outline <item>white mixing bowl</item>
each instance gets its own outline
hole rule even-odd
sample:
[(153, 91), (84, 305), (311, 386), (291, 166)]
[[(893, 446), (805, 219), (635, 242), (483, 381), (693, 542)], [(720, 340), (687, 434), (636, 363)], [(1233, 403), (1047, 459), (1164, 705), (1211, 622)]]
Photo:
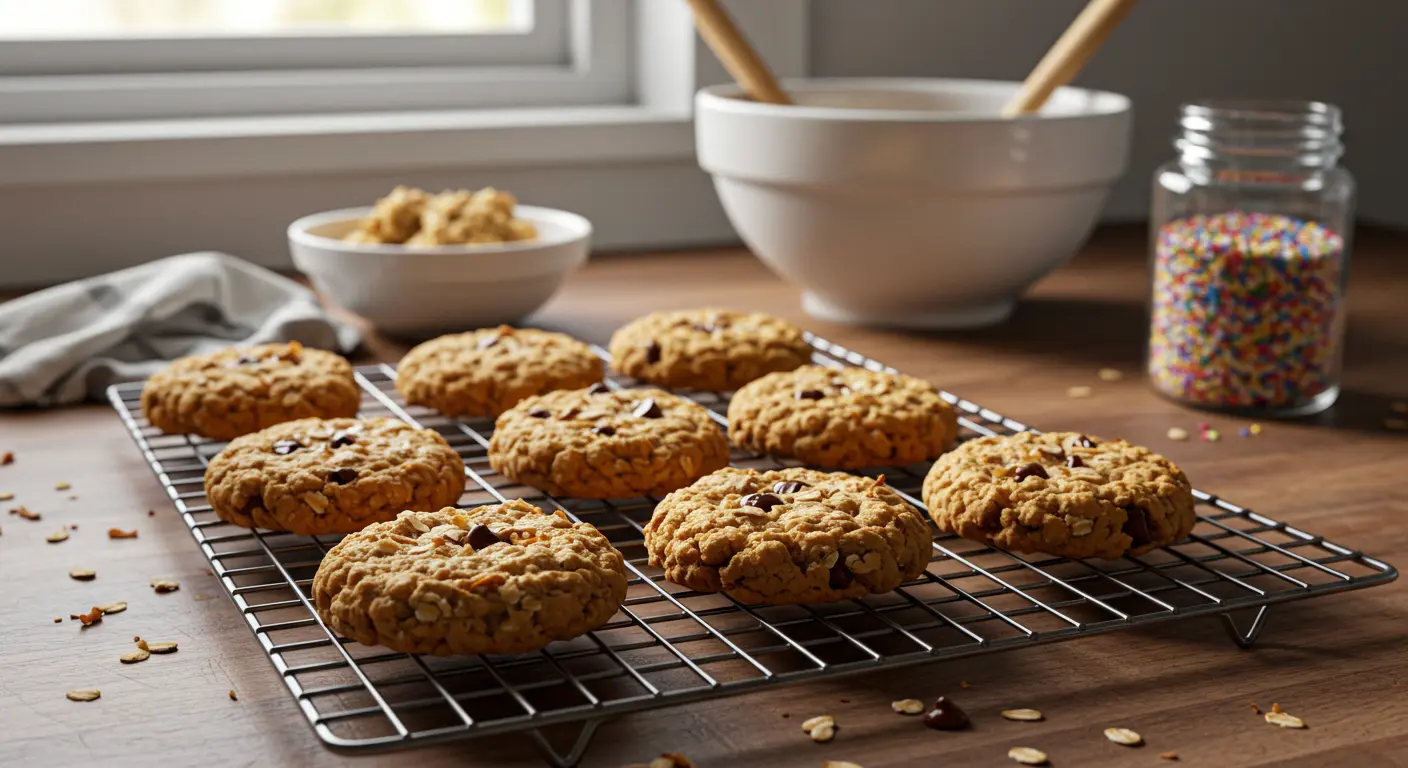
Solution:
[(1131, 120), (1129, 99), (1113, 93), (1060, 88), (1039, 114), (1006, 120), (998, 114), (1019, 83), (937, 79), (840, 79), (785, 82), (795, 105), (781, 106), (750, 101), (735, 85), (704, 88), (696, 97), (696, 136), (699, 164), (712, 175), (726, 214), (749, 247), (775, 271), (804, 288), (804, 308), (815, 317), (836, 321), (921, 329), (976, 327), (1002, 321), (1028, 286), (1072, 257), (1093, 227), (1109, 189), (1126, 169)]
[(369, 207), (338, 210), (303, 217), (289, 225), (288, 234), (294, 264), (311, 278), (315, 286), (339, 304), (371, 321), (381, 332), (399, 336), (425, 336), (515, 322), (534, 312), (549, 300), (567, 276), (587, 260), (592, 226), (584, 217), (565, 211), (519, 204), (514, 214), (535, 224), (538, 238), (510, 243), (408, 247), (403, 245), (350, 243), (342, 240), (373, 209)]

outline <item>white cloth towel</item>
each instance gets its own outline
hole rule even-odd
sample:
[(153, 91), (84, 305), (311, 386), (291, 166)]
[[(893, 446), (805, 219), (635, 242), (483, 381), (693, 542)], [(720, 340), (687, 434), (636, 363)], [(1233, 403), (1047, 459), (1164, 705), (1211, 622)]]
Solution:
[(271, 271), (224, 253), (207, 252), (174, 256), (116, 272), (60, 285), (0, 304), (0, 407), (45, 406), (102, 398), (109, 384), (143, 379), (177, 357), (208, 352), (231, 345), (297, 340), (306, 346), (347, 352), (360, 342), (355, 328), (329, 317), (309, 289)]

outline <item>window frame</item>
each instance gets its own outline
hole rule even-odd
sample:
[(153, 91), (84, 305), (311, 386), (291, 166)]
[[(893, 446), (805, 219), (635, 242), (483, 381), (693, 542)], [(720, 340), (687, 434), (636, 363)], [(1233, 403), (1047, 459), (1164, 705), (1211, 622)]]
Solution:
[(0, 124), (49, 123), (453, 109), (622, 104), (631, 98), (630, 0), (533, 0), (533, 32), (427, 35), (292, 36), (68, 41), (0, 41)]

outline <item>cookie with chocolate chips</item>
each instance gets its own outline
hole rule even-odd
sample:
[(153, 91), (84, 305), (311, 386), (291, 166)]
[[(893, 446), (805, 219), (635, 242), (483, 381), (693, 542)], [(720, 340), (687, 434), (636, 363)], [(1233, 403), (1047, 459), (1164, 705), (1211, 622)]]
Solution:
[(1191, 485), (1177, 465), (1145, 448), (1119, 440), (1110, 441), (1074, 432), (1020, 433), (1015, 435), (988, 437), (968, 441), (939, 459), (925, 478), (922, 497), (939, 529), (1006, 550), (1025, 553), (1040, 552), (1074, 558), (1100, 557), (1112, 560), (1126, 554), (1136, 555), (1181, 540), (1191, 532), (1196, 520)]
[(280, 423), (308, 417), (336, 418), (356, 416), (361, 396), (349, 362), (334, 353), (305, 347), (295, 342), (229, 348), (206, 354), (181, 358), (154, 374), (144, 385), (141, 402), (144, 415), (151, 424), (167, 434), (187, 433), (227, 440)]
[(798, 459), (810, 465), (831, 468), (855, 468), (905, 465), (932, 459), (953, 445), (957, 434), (957, 413), (928, 382), (901, 374), (873, 371), (860, 368), (835, 369), (819, 366), (807, 366), (791, 371), (771, 374), (746, 385), (733, 396), (728, 409), (729, 437), (734, 444), (765, 454)]
[(728, 464), (729, 449), (724, 435), (703, 406), (654, 388), (612, 391), (602, 384), (587, 389), (555, 392), (526, 399), (499, 417), (488, 450), (491, 467), (509, 478), (558, 496), (582, 498), (620, 498), (644, 495), (664, 495)]
[(887, 592), (921, 575), (932, 555), (931, 528), (921, 513), (881, 480), (799, 468), (762, 472), (725, 467), (667, 496), (657, 506), (643, 534), (651, 565), (664, 569), (666, 579), (699, 592), (722, 592), (742, 602), (782, 605), (828, 602)]
[(410, 350), (398, 364), (396, 387), (408, 403), (427, 406), (450, 416), (495, 417), (527, 397), (556, 390), (581, 388), (604, 380), (604, 363), (586, 344), (561, 333), (501, 327), (443, 336), (427, 341)]
[(205, 493), (215, 513), (225, 521), (242, 527), (281, 530), (308, 535), (355, 532), (370, 523), (393, 519), (402, 510), (435, 510), (457, 502), (465, 487), (464, 462), (439, 433), (389, 418), (359, 419), (304, 419), (285, 423), (233, 440), (210, 463), (204, 476)]
[(626, 599), (627, 581), (623, 557), (595, 527), (585, 523), (573, 523), (562, 513), (548, 514), (522, 500), (464, 510), (451, 507), (429, 512), (404, 512), (394, 520), (373, 524), (344, 538), (324, 556), (313, 579), (312, 600), (322, 620), (336, 632), (365, 645), (380, 645), (397, 652), (438, 655), (530, 653), (554, 641), (574, 638), (609, 621)]
[(768, 373), (794, 369), (810, 361), (812, 351), (799, 328), (787, 321), (762, 313), (749, 313), (720, 309), (695, 309), (651, 314), (637, 319), (617, 330), (610, 342), (613, 369), (627, 376), (666, 387), (713, 391), (732, 390)]

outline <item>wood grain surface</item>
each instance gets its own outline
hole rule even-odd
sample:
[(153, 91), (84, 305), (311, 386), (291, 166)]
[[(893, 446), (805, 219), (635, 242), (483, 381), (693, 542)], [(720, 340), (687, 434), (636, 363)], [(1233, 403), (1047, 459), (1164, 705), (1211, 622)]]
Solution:
[[(1249, 652), (1233, 646), (1215, 619), (1198, 619), (825, 683), (813, 683), (619, 718), (601, 728), (584, 766), (619, 766), (670, 751), (689, 755), (698, 766), (820, 766), (824, 760), (848, 760), (863, 766), (1008, 765), (1009, 746), (1040, 747), (1057, 766), (1159, 765), (1166, 750), (1188, 765), (1408, 766), (1408, 590), (1397, 584), (1276, 607), (1260, 642)], [(0, 468), (0, 489), (44, 519), (0, 517), (0, 765), (269, 766), (388, 765), (541, 766), (526, 736), (494, 737), (395, 753), (349, 755), (324, 749), (207, 566), (156, 480), (109, 407), (0, 414), (0, 454), (13, 450), (16, 462)], [(1146, 273), (1143, 230), (1103, 230), (1073, 263), (1041, 283), (1007, 324), (990, 330), (947, 334), (904, 334), (831, 326), (803, 316), (797, 293), (741, 250), (596, 257), (547, 308), (542, 322), (597, 342), (635, 315), (657, 309), (710, 304), (764, 310), (796, 319), (815, 332), (1043, 429), (1073, 429), (1145, 443), (1178, 461), (1198, 486), (1402, 567), (1408, 560), (1408, 434), (1382, 428), (1391, 401), (1408, 399), (1408, 236), (1364, 233), (1352, 268), (1345, 393), (1333, 411), (1308, 421), (1266, 424), (1260, 437), (1237, 437), (1247, 422), (1189, 411), (1152, 395), (1139, 375)], [(937, 733), (889, 711), (894, 698), (954, 697), (978, 722), (970, 733)], [(130, 666), (118, 663), (135, 636), (180, 642), (180, 651)], [(842, 725), (834, 742), (815, 746), (798, 729), (801, 717), (830, 713)], [(1250, 712), (1250, 701), (1268, 709), (1275, 701), (1310, 724), (1306, 731), (1275, 729)], [(85, 630), (67, 616), (118, 599), (130, 609)], [(1225, 437), (1217, 443), (1169, 441), (1171, 425), (1194, 432), (1199, 421), (1211, 422)], [(1135, 729), (1148, 743), (1138, 750), (1111, 744), (1100, 732), (1111, 725)], [(1040, 723), (1005, 722), (995, 713), (1013, 707), (1037, 707), (1048, 717)], [(180, 579), (178, 592), (156, 595), (147, 582), (156, 576)], [(78, 688), (102, 689), (98, 702), (68, 702), (63, 693)], [(394, 360), (401, 345), (373, 338), (372, 354)], [(49, 544), (44, 537), (65, 523), (78, 525), (66, 542)], [(1101, 382), (1095, 373), (1105, 366), (1126, 372), (1122, 382)], [(110, 540), (107, 528), (138, 529), (138, 539)], [(72, 567), (97, 570), (95, 581), (69, 579)], [(1067, 388), (1091, 385), (1093, 397), (1072, 400)]]

